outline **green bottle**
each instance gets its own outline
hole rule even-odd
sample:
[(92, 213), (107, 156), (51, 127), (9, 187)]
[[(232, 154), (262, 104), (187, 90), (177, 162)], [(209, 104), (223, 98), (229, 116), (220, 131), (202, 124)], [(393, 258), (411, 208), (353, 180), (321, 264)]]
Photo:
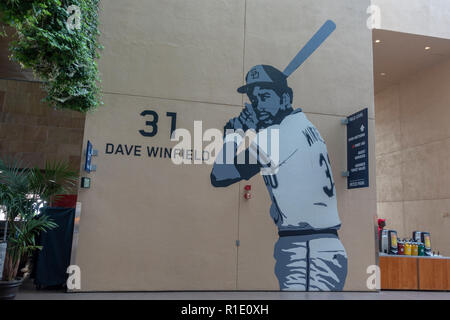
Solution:
[(425, 245), (422, 243), (420, 243), (419, 246), (418, 251), (419, 249), (419, 256), (425, 256)]

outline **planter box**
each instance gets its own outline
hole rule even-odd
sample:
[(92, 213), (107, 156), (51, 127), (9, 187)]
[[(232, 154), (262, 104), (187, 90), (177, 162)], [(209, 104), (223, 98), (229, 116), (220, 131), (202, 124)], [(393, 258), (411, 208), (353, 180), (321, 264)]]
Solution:
[(18, 280), (8, 281), (0, 281), (0, 300), (10, 300), (14, 299), (18, 291), (20, 286), (22, 283), (22, 279), (16, 279)]

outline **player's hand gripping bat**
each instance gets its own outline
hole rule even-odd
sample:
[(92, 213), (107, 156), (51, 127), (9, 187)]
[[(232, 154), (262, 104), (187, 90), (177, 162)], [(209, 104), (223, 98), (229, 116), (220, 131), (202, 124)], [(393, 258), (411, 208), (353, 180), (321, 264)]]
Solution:
[[(294, 72), (317, 50), (332, 33), (336, 30), (336, 24), (331, 20), (327, 20), (324, 24), (313, 36), (307, 43), (292, 60), (283, 72), (286, 77), (288, 77)], [(249, 105), (247, 103), (240, 116), (229, 121), (225, 128), (226, 129), (242, 129), (245, 131), (250, 128), (256, 128), (257, 119), (253, 119), (255, 113), (253, 108)], [(247, 119), (249, 122), (247, 125)]]

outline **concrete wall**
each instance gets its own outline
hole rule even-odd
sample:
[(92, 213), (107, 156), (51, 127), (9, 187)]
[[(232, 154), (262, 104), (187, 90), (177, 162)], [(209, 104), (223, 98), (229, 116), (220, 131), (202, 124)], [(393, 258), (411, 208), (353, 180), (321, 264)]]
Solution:
[(379, 6), (381, 10), (381, 29), (401, 32), (418, 34), (428, 36), (450, 39), (450, 28), (448, 27), (450, 22), (450, 2), (447, 0), (372, 0), (372, 4)]
[[(337, 188), (339, 212), (343, 225), (340, 234), (349, 258), (349, 272), (345, 290), (366, 290), (366, 268), (375, 263), (374, 218), (376, 211), (374, 120), (371, 33), (366, 27), (366, 10), (370, 0), (284, 0), (280, 1), (258, 0), (203, 0), (181, 1), (108, 0), (102, 2), (101, 23), (103, 51), (100, 67), (104, 79), (105, 105), (97, 112), (86, 117), (84, 147), (89, 139), (100, 154), (93, 160), (99, 169), (89, 175), (92, 179), (92, 188), (78, 192), (82, 206), (79, 247), (76, 263), (82, 268), (82, 291), (103, 290), (279, 290), (274, 273), (273, 247), (277, 237), (275, 226), (269, 216), (270, 203), (261, 176), (225, 189), (214, 189), (210, 184), (211, 165), (176, 166), (163, 157), (147, 157), (146, 147), (170, 147), (176, 143), (169, 141), (170, 121), (165, 112), (177, 112), (177, 128), (192, 129), (194, 120), (203, 120), (203, 129), (222, 128), (226, 121), (240, 113), (245, 98), (235, 91), (243, 82), (247, 71), (255, 64), (270, 64), (282, 70), (327, 19), (335, 20), (337, 31), (289, 80), (294, 92), (294, 106), (301, 106), (321, 132), (327, 142)], [(346, 132), (340, 118), (369, 107), (371, 188), (352, 191), (346, 190), (346, 180), (339, 175), (346, 167)], [(158, 134), (153, 137), (144, 137), (137, 132), (142, 129), (150, 130), (140, 112), (151, 109), (159, 114)], [(142, 156), (107, 154), (106, 143), (142, 146)], [(247, 202), (242, 199), (245, 184), (252, 184), (253, 199)], [(238, 248), (235, 243), (238, 238), (242, 242)]]
[(450, 83), (450, 59), (400, 82), (375, 96), (376, 120), (377, 183), (378, 205), (378, 217), (388, 219), (388, 228), (399, 230), (399, 236), (410, 238), (415, 230), (431, 232), (433, 249), (450, 256), (450, 236), (448, 232), (450, 225), (450, 167), (449, 163), (450, 153), (450, 127), (447, 122), (450, 117), (450, 94), (448, 90)]
[(36, 82), (9, 80), (0, 80), (0, 156), (10, 156), (22, 160), (24, 165), (45, 168), (45, 161), (67, 161), (73, 169), (78, 171), (81, 159), (81, 150), (83, 135), (85, 116), (77, 112), (55, 110), (40, 101), (46, 96), (40, 84)]

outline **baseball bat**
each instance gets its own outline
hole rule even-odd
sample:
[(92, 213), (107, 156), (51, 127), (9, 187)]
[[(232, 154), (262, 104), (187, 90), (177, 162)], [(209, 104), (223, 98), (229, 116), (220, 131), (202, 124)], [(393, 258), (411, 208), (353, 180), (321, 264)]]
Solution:
[(336, 24), (332, 20), (328, 20), (314, 35), (292, 60), (283, 72), (287, 78), (302, 65), (322, 44), (336, 29)]

